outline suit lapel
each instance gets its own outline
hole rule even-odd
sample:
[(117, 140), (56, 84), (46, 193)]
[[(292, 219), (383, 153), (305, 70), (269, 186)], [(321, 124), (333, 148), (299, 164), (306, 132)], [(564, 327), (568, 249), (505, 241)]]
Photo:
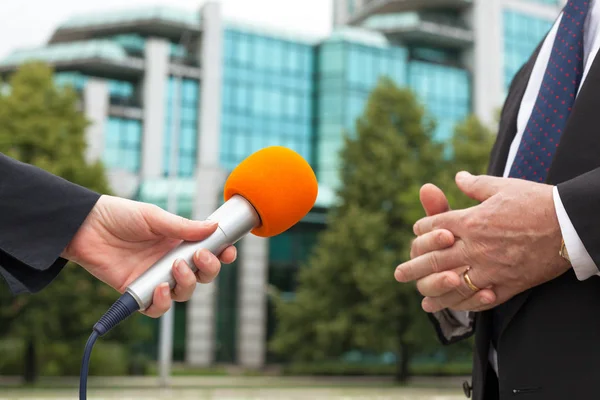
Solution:
[[(581, 88), (567, 123), (548, 175), (546, 183), (555, 185), (600, 167), (600, 128), (597, 122), (600, 103), (600, 97), (597, 92), (600, 87), (600, 57), (596, 56), (589, 73)], [(519, 109), (539, 48), (521, 73), (520, 81), (514, 84), (514, 97), (510, 99), (513, 104), (509, 105), (507, 100), (507, 113), (503, 116), (505, 129), (500, 131), (494, 154), (491, 161), (489, 175), (502, 176), (508, 155), (511, 143), (516, 133), (516, 123)], [(505, 314), (503, 325), (500, 329), (500, 336), (515, 315), (523, 305), (531, 293), (531, 289), (516, 296), (503, 305)]]
[[(542, 41), (529, 60), (522, 68), (515, 77), (509, 91), (501, 117), (497, 140), (492, 151), (488, 173), (490, 175), (502, 177), (506, 166), (510, 148), (517, 132), (517, 121), (520, 107), (536, 61), (543, 42)], [(505, 318), (502, 319), (503, 324), (500, 328), (500, 336), (511, 320), (528, 298), (530, 291), (528, 290), (514, 297), (506, 303), (502, 305)], [(491, 320), (492, 318), (490, 313), (485, 313), (481, 317), (482, 321), (482, 325), (486, 325), (488, 329), (491, 327)], [(487, 343), (489, 347), (489, 340)]]
[(600, 57), (596, 56), (574, 104), (559, 145), (549, 172), (547, 182), (555, 185), (574, 178), (585, 173), (600, 167), (600, 129), (598, 121), (598, 115), (600, 108), (600, 96), (598, 92), (600, 85)]

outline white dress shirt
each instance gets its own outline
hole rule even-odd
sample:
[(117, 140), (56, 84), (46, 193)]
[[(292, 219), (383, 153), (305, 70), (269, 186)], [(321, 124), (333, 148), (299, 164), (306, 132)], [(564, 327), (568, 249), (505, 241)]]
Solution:
[[(521, 141), (525, 129), (534, 107), (542, 82), (562, 15), (561, 13), (552, 27), (541, 48), (537, 58), (520, 107), (517, 120), (517, 131), (510, 148), (504, 173), (504, 177), (508, 176)], [(600, 274), (598, 269), (579, 237), (563, 205), (556, 187), (554, 187), (553, 194), (554, 203), (561, 231), (575, 274), (579, 280), (584, 280)], [(584, 71), (579, 89), (582, 87), (600, 47), (600, 1), (590, 0), (590, 8), (584, 24)], [(451, 312), (459, 322), (466, 326), (470, 325), (470, 314)], [(490, 345), (489, 360), (497, 374), (498, 372), (497, 351)]]

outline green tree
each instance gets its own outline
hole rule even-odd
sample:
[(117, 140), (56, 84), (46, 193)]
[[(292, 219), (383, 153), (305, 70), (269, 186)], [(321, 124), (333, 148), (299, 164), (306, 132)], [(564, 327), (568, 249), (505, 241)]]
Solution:
[[(109, 194), (109, 189), (103, 166), (100, 162), (88, 164), (85, 159), (86, 141), (84, 132), (89, 123), (79, 108), (79, 98), (72, 89), (55, 87), (52, 69), (41, 63), (29, 63), (22, 66), (10, 79), (8, 87), (0, 97), (0, 152), (19, 160), (39, 167), (68, 180), (104, 194)], [(33, 382), (41, 370), (51, 373), (78, 374), (81, 352), (93, 325), (118, 296), (116, 292), (94, 278), (80, 267), (70, 263), (54, 282), (39, 294), (12, 296), (5, 287), (0, 292), (0, 335), (24, 340), (24, 376), (27, 382)], [(127, 329), (119, 328), (106, 340), (120, 341), (132, 339), (140, 333), (139, 324), (128, 322)]]
[[(271, 344), (272, 351), (288, 356), (294, 361), (323, 361), (337, 358), (351, 349), (378, 354), (389, 351), (396, 352), (398, 363), (396, 379), (403, 382), (408, 377), (409, 363), (415, 355), (439, 347), (434, 331), (420, 305), (422, 298), (413, 285), (400, 285), (393, 278), (394, 266), (407, 259), (413, 235), (412, 226), (424, 213), (418, 197), (419, 188), (426, 182), (433, 182), (450, 191), (449, 197), (455, 206), (462, 207), (468, 203), (465, 195), (461, 197), (453, 187), (453, 171), (466, 169), (474, 173), (484, 172), (492, 138), (488, 130), (472, 117), (456, 128), (449, 149), (433, 140), (434, 125), (410, 90), (398, 88), (392, 81), (385, 79), (373, 90), (363, 115), (357, 120), (355, 137), (347, 138), (342, 154), (341, 184), (338, 192), (339, 202), (330, 212), (326, 229), (321, 235), (309, 260), (299, 273), (299, 284), (295, 299), (288, 302), (276, 298), (276, 312), (279, 324)], [(461, 346), (458, 352), (469, 351), (468, 343)]]
[(420, 309), (420, 298), (413, 285), (398, 285), (393, 278), (394, 267), (408, 256), (412, 235), (412, 225), (423, 213), (417, 194), (422, 183), (438, 175), (443, 155), (443, 146), (432, 141), (435, 126), (411, 91), (397, 87), (391, 80), (384, 79), (375, 88), (368, 101), (364, 114), (357, 120), (355, 137), (347, 137), (341, 156), (341, 184), (338, 192), (340, 203), (331, 210), (327, 230), (322, 234), (307, 267), (300, 271), (297, 298), (291, 303), (278, 302), (279, 326), (272, 344), (274, 351), (289, 354), (296, 360), (322, 360), (338, 356), (351, 349), (380, 353), (394, 350), (398, 355), (398, 380), (405, 380), (408, 375), (408, 364), (412, 355), (434, 341), (433, 330), (424, 331), (427, 317)]
[(459, 190), (454, 182), (455, 173), (462, 171), (467, 171), (476, 175), (486, 174), (488, 166), (490, 152), (495, 140), (495, 136), (492, 132), (492, 128), (485, 126), (476, 116), (470, 116), (456, 127), (450, 144), (453, 155), (450, 159), (445, 162), (447, 166), (443, 169), (442, 174), (438, 180), (441, 188), (445, 191), (452, 208), (457, 209), (462, 209), (475, 205), (476, 202), (468, 198)]

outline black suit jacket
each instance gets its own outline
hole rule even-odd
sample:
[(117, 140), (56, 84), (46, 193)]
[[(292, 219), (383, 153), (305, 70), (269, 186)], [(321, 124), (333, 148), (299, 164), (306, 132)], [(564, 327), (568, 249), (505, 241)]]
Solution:
[(100, 195), (30, 165), (18, 162), (0, 153), (0, 273), (6, 280), (13, 293), (28, 292), (36, 292), (42, 289), (56, 277), (66, 263), (60, 256), (98, 200)]
[[(508, 317), (501, 328), (498, 346), (500, 400), (521, 398), (529, 400), (584, 400), (600, 398), (600, 318), (600, 277), (593, 277), (585, 281), (579, 281), (572, 269), (558, 278), (516, 296), (507, 303)], [(581, 239), (596, 265), (600, 264), (600, 57), (597, 56), (580, 90), (550, 169), (546, 183), (558, 186), (560, 196), (567, 213)], [(488, 174), (502, 177), (507, 160), (509, 149), (517, 130), (517, 116), (540, 46), (515, 76), (503, 108), (497, 140), (492, 151)], [(488, 362), (491, 331), (491, 312), (483, 312), (475, 315), (475, 347), (473, 369), (473, 399), (488, 400), (484, 396), (488, 374), (494, 374)]]

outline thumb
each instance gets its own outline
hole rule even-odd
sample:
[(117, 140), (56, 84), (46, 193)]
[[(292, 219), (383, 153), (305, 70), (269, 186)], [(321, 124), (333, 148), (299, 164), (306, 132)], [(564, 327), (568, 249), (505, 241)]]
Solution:
[(470, 198), (482, 202), (488, 199), (500, 191), (504, 185), (505, 180), (502, 178), (484, 175), (476, 176), (464, 171), (458, 173), (456, 176), (456, 182), (459, 189)]
[(203, 240), (215, 231), (218, 225), (215, 221), (196, 221), (184, 218), (166, 211), (157, 206), (150, 206), (144, 210), (143, 214), (150, 230), (157, 235), (187, 241), (196, 241)]
[(436, 186), (432, 184), (426, 184), (421, 188), (420, 193), (420, 199), (427, 216), (435, 215), (449, 211), (450, 209), (448, 201), (443, 191)]

